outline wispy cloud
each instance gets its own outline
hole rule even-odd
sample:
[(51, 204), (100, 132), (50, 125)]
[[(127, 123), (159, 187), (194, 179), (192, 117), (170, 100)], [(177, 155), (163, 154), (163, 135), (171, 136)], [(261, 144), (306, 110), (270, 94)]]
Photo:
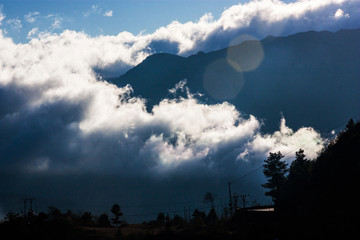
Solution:
[(98, 5), (92, 5), (90, 9), (83, 13), (83, 16), (86, 17), (90, 16), (92, 14), (100, 14), (102, 10)]
[(52, 24), (52, 26), (51, 24), (52, 29), (60, 29), (61, 27), (61, 20), (59, 19), (55, 19), (55, 20)]
[(101, 15), (107, 17), (111, 17), (113, 16), (113, 12), (114, 11), (110, 10), (103, 11), (103, 9), (97, 5), (93, 5), (92, 4), (91, 9), (90, 9), (83, 13), (84, 18), (85, 17), (89, 17), (92, 14), (98, 15), (103, 14)]
[(6, 20), (6, 24), (8, 25), (12, 28), (17, 29), (15, 30), (20, 30), (22, 27), (22, 23), (20, 19), (16, 18), (14, 19), (10, 19)]
[(2, 24), (2, 22), (6, 17), (2, 10), (3, 10), (3, 5), (0, 4), (0, 27)]
[(28, 32), (27, 37), (29, 39), (30, 39), (36, 36), (36, 35), (39, 31), (39, 28), (36, 27), (32, 29)]
[(103, 16), (110, 17), (114, 16), (113, 15), (113, 11), (111, 10), (107, 10), (109, 11), (104, 12)]
[(25, 20), (30, 23), (34, 23), (36, 20), (39, 14), (40, 16), (40, 13), (38, 12), (31, 12), (27, 14), (24, 16), (24, 18)]

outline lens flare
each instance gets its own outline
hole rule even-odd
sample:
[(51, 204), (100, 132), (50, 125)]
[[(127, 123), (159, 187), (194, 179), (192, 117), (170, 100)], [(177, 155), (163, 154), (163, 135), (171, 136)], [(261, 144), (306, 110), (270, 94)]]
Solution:
[[(264, 53), (262, 45), (260, 41), (249, 35), (242, 35), (231, 42), (230, 46), (231, 44), (236, 46), (229, 47), (227, 54), (227, 58), (226, 58), (228, 62), (236, 71), (241, 72), (246, 72), (255, 70), (259, 67), (264, 58)], [(236, 45), (238, 43), (241, 42), (241, 44)]]
[(226, 59), (220, 59), (208, 65), (205, 71), (203, 79), (203, 84), (205, 89), (209, 95), (216, 99), (223, 100), (231, 99), (237, 96), (241, 90), (244, 84), (243, 77), (241, 73), (233, 70), (229, 63)]

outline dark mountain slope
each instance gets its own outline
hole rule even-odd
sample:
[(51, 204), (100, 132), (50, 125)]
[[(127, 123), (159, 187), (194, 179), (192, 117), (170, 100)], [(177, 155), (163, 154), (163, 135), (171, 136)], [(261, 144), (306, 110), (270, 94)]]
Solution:
[(136, 95), (140, 95), (148, 100), (147, 105), (151, 111), (153, 105), (157, 104), (162, 99), (166, 97), (169, 89), (173, 88), (176, 83), (185, 78), (183, 71), (186, 59), (178, 56), (164, 53), (156, 54), (150, 56), (137, 66), (129, 70), (126, 74), (126, 80), (123, 80), (123, 76), (120, 77), (120, 82), (116, 81), (114, 82), (122, 86), (129, 84), (133, 87)]
[(149, 110), (162, 99), (169, 96), (168, 90), (181, 80), (186, 78), (191, 91), (205, 93), (203, 100), (211, 104), (226, 101), (236, 105), (237, 109), (253, 115), (264, 120), (266, 131), (277, 129), (281, 113), (283, 113), (290, 127), (312, 126), (322, 131), (326, 131), (360, 112), (360, 29), (355, 30), (342, 30), (335, 33), (327, 32), (312, 32), (300, 33), (286, 37), (268, 37), (261, 41), (247, 41), (232, 47), (208, 53), (199, 53), (186, 58), (168, 54), (156, 54), (149, 57), (119, 78), (111, 80), (118, 85), (123, 86), (129, 83), (133, 86), (136, 95), (140, 95), (149, 100), (148, 106)]

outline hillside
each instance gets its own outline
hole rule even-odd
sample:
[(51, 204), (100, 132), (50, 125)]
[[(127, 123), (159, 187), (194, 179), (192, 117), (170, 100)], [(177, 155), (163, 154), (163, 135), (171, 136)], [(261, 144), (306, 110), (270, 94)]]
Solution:
[(148, 99), (148, 110), (151, 111), (152, 107), (164, 98), (172, 97), (167, 90), (185, 78), (192, 93), (200, 92), (205, 94), (201, 101), (211, 104), (227, 101), (235, 105), (239, 111), (254, 115), (259, 118), (264, 120), (265, 126), (264, 131), (271, 131), (278, 128), (281, 112), (285, 116), (288, 125), (293, 128), (298, 128), (302, 126), (311, 126), (321, 131), (327, 131), (347, 119), (359, 113), (360, 105), (360, 29), (353, 30), (342, 30), (335, 33), (327, 32), (306, 32), (284, 37), (268, 37), (260, 41), (246, 41), (238, 45), (207, 53), (200, 52), (187, 58), (163, 53), (152, 55), (120, 77), (110, 80), (119, 86), (130, 84), (134, 87), (134, 94)]

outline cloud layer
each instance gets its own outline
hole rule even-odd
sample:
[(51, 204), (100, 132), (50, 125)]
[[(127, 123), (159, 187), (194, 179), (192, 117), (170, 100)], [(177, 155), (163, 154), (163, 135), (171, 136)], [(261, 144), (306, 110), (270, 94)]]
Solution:
[[(99, 175), (99, 185), (95, 184), (93, 196), (111, 181), (104, 176), (120, 175), (123, 185), (136, 179), (146, 179), (150, 186), (164, 185), (161, 179), (169, 177), (174, 185), (201, 177), (205, 178), (199, 186), (215, 184), (219, 179), (233, 178), (261, 165), (270, 151), (282, 151), (290, 161), (299, 148), (303, 148), (309, 158), (314, 158), (325, 142), (313, 128), (302, 128), (295, 131), (288, 128), (283, 118), (278, 132), (268, 135), (261, 134), (261, 122), (254, 116), (244, 116), (233, 106), (227, 103), (212, 105), (203, 104), (187, 89), (185, 81), (177, 85), (171, 92), (186, 91), (187, 98), (178, 97), (162, 100), (150, 113), (146, 111), (146, 100), (138, 97), (129, 86), (119, 88), (102, 80), (94, 70), (114, 67), (124, 69), (137, 64), (154, 51), (167, 51), (184, 54), (203, 49), (211, 49), (224, 46), (245, 30), (256, 29), (252, 33), (260, 38), (268, 34), (285, 34), (298, 30), (305, 30), (313, 26), (317, 29), (340, 27), (342, 22), (349, 21), (351, 26), (356, 15), (350, 11), (358, 11), (359, 7), (354, 1), (304, 1), (288, 4), (277, 1), (263, 0), (237, 5), (226, 10), (218, 20), (214, 20), (210, 14), (203, 16), (199, 21), (186, 23), (173, 22), (151, 34), (135, 36), (127, 32), (112, 36), (91, 37), (84, 33), (66, 30), (59, 34), (34, 31), (28, 36), (38, 35), (26, 44), (16, 44), (0, 31), (0, 136), (1, 172), (18, 180), (5, 183), (2, 177), (0, 191), (30, 191), (18, 186), (27, 182), (36, 182), (39, 178), (52, 179), (56, 177), (56, 186), (68, 186), (58, 190), (65, 195), (72, 191), (82, 191), (87, 183), (70, 182), (71, 177), (90, 173), (89, 179)], [(139, 192), (127, 193), (135, 198), (143, 195)], [(38, 193), (43, 194), (47, 188), (43, 184)], [(5, 18), (0, 13), (0, 23)], [(164, 189), (154, 189), (159, 193)], [(258, 186), (262, 180), (257, 178)]]
[[(344, 28), (355, 28), (360, 27), (360, 7), (357, 0), (303, 0), (288, 4), (278, 0), (255, 0), (247, 3), (235, 5), (225, 10), (217, 20), (209, 12), (194, 22), (181, 23), (175, 20), (166, 26), (158, 28), (155, 32), (147, 34), (143, 33), (137, 35), (124, 31), (115, 36), (100, 36), (93, 38), (82, 33), (72, 33), (72, 38), (75, 42), (78, 38), (88, 38), (89, 43), (94, 40), (103, 46), (102, 51), (106, 54), (114, 49), (112, 61), (108, 61), (107, 66), (116, 63), (113, 67), (117, 69), (116, 74), (121, 73), (140, 62), (150, 54), (158, 52), (165, 52), (183, 55), (187, 55), (202, 51), (210, 51), (226, 47), (240, 42), (250, 35), (252, 39), (261, 39), (269, 35), (283, 36), (303, 31), (314, 30), (318, 31), (325, 30), (335, 31)], [(43, 29), (35, 24), (27, 35), (29, 39), (34, 38), (41, 38), (49, 34), (63, 30), (61, 17), (43, 16), (38, 12), (31, 12), (23, 17), (25, 21), (33, 25), (37, 19), (54, 19), (47, 29)], [(4, 29), (13, 28), (20, 29), (22, 19), (7, 19), (0, 7), (0, 23)], [(104, 10), (93, 4), (91, 10), (84, 12), (84, 17), (94, 13), (106, 16), (112, 16), (112, 10)], [(70, 34), (60, 34), (56, 37), (68, 38)]]
[[(314, 158), (323, 145), (321, 137), (313, 128), (303, 128), (294, 132), (286, 127), (284, 119), (279, 131), (271, 135), (261, 135), (261, 122), (253, 116), (243, 116), (234, 106), (227, 103), (208, 105), (199, 102), (186, 86), (186, 82), (181, 82), (170, 91), (175, 94), (180, 91), (187, 92), (187, 98), (177, 97), (162, 100), (150, 113), (146, 111), (146, 100), (136, 97), (130, 86), (119, 88), (102, 80), (92, 69), (96, 67), (103, 66), (116, 60), (116, 54), (101, 43), (114, 41), (112, 37), (90, 38), (85, 34), (66, 31), (58, 36), (50, 35), (31, 40), (28, 44), (15, 44), (10, 39), (0, 36), (0, 133), (1, 172), (18, 180), (14, 186), (12, 181), (2, 179), (2, 191), (28, 192), (30, 188), (19, 187), (38, 178), (45, 178), (44, 183), (54, 178), (61, 182), (60, 186), (69, 186), (62, 190), (65, 196), (73, 191), (82, 191), (86, 183), (80, 184), (76, 187), (68, 182), (71, 177), (89, 174), (88, 179), (97, 179), (97, 176), (121, 176), (123, 183), (144, 177), (147, 183), (154, 185), (163, 178), (178, 178), (177, 184), (182, 181), (202, 177), (207, 180), (202, 186), (221, 179), (234, 177), (244, 173), (262, 164), (269, 151), (283, 151), (290, 160), (301, 146), (309, 156)], [(41, 183), (37, 190), (40, 195), (48, 191)], [(133, 194), (139, 197), (143, 193), (139, 191)], [(94, 195), (100, 189), (93, 187)], [(33, 176), (28, 179), (22, 176)]]
[[(39, 39), (34, 39), (27, 45), (15, 44), (9, 39), (1, 36), (1, 71), (0, 75), (2, 96), (1, 107), (2, 145), (3, 154), (11, 158), (6, 165), (19, 167), (13, 163), (18, 163), (26, 169), (40, 170), (79, 169), (88, 168), (97, 170), (99, 165), (106, 166), (108, 161), (118, 165), (128, 162), (145, 161), (141, 163), (149, 166), (150, 170), (161, 169), (171, 169), (188, 161), (195, 162), (213, 157), (217, 160), (219, 152), (232, 149), (234, 159), (244, 155), (244, 151), (255, 150), (265, 156), (269, 150), (274, 151), (283, 144), (298, 143), (295, 139), (302, 138), (300, 142), (320, 140), (320, 136), (313, 129), (301, 129), (295, 134), (282, 123), (280, 131), (272, 136), (261, 136), (260, 131), (260, 122), (254, 117), (244, 118), (234, 107), (226, 102), (220, 105), (208, 105), (200, 103), (187, 89), (187, 98), (165, 99), (149, 113), (145, 109), (146, 100), (135, 97), (130, 86), (119, 88), (104, 81), (94, 73), (93, 67), (104, 66), (116, 58), (112, 55), (103, 54), (102, 38), (99, 42), (83, 34), (67, 31), (59, 36), (50, 35)], [(187, 83), (181, 82), (172, 92), (185, 91)], [(23, 151), (17, 159), (15, 147), (22, 147), (30, 152)], [(322, 145), (315, 142), (317, 147), (311, 150), (309, 154), (315, 155)]]
[(360, 6), (357, 1), (349, 0), (342, 0), (312, 1), (305, 0), (287, 4), (281, 1), (275, 0), (259, 0), (233, 6), (225, 10), (219, 19), (214, 19), (210, 13), (203, 16), (196, 22), (188, 22), (183, 24), (175, 21), (165, 27), (159, 29), (153, 34), (154, 38), (167, 39), (174, 43), (177, 43), (177, 54), (184, 54), (193, 53), (199, 50), (207, 50), (226, 47), (238, 37), (244, 34), (251, 34), (253, 37), (261, 39), (269, 35), (287, 35), (302, 31), (315, 30), (337, 30), (341, 28), (346, 28), (359, 27), (358, 23)]

